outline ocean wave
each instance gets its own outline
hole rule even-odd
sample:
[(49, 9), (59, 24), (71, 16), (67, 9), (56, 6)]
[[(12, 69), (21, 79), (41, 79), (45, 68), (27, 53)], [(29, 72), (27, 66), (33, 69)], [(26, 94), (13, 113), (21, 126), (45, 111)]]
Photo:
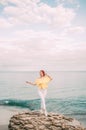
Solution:
[(75, 113), (69, 113), (65, 115), (72, 116), (70, 115), (74, 116), (72, 115), (78, 116), (82, 115), (86, 117), (86, 112), (81, 112), (83, 113), (77, 112)]
[(39, 99), (29, 100), (25, 100), (11, 99), (2, 99), (4, 100), (0, 100), (0, 105), (5, 106), (14, 106), (12, 107), (16, 106), (14, 107), (28, 108), (31, 110), (33, 110), (38, 109), (40, 102), (39, 104), (40, 100)]
[[(51, 111), (55, 112), (58, 112), (63, 114), (76, 115), (86, 115), (86, 103), (85, 105), (86, 100), (82, 100), (82, 101), (78, 99), (79, 100), (74, 99), (70, 100), (72, 99), (46, 99), (46, 103), (47, 109), (50, 113)], [(41, 103), (40, 99), (25, 100), (13, 99), (2, 99), (4, 100), (0, 100), (0, 105), (3, 106), (15, 107), (26, 108), (30, 110), (36, 110), (40, 109), (40, 101)]]

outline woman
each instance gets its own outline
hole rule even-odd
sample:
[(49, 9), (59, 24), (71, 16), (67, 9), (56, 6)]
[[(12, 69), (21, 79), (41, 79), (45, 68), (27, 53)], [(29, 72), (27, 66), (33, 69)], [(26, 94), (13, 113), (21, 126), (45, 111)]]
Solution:
[(34, 83), (26, 81), (26, 83), (33, 85), (38, 87), (38, 92), (41, 99), (41, 112), (45, 114), (47, 116), (46, 106), (45, 103), (45, 98), (47, 93), (48, 83), (53, 79), (48, 75), (46, 74), (44, 70), (40, 70), (40, 77), (36, 79), (36, 81)]

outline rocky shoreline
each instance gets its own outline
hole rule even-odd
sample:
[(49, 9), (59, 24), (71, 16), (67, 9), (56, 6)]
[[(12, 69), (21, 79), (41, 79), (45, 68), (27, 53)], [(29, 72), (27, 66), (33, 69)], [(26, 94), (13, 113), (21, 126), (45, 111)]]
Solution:
[(86, 130), (85, 127), (84, 129), (80, 122), (75, 119), (68, 117), (65, 116), (60, 114), (54, 113), (48, 113), (48, 116), (46, 116), (37, 111), (27, 111), (29, 112), (25, 112), (17, 114), (11, 117), (10, 121), (9, 122), (8, 129), (11, 130)]

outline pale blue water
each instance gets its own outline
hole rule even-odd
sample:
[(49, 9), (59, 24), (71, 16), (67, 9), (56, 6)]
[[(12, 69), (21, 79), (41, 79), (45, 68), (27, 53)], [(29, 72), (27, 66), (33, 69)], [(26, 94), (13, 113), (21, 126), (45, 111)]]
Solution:
[[(86, 126), (86, 72), (48, 72), (48, 74), (52, 76), (53, 79), (50, 84), (49, 82), (48, 92), (46, 100), (47, 110), (50, 111), (61, 113), (76, 118), (80, 121)], [(36, 110), (40, 109), (40, 101), (39, 96), (37, 92), (37, 87), (31, 86), (26, 84), (25, 81), (35, 81), (36, 78), (39, 77), (39, 73), (37, 72), (0, 72), (0, 105), (5, 107), (7, 106), (12, 107), (16, 107), (21, 109), (25, 109), (27, 108), (31, 110)]]

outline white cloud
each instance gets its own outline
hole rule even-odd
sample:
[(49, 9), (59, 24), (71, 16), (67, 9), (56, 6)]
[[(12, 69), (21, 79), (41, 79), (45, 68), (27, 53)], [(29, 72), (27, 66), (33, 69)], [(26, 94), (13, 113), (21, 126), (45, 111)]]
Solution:
[[(26, 30), (20, 31), (20, 30), (15, 31), (15, 37), (19, 38), (19, 39), (21, 38), (21, 39), (25, 39), (28, 40), (32, 38), (35, 39), (35, 38), (39, 38), (40, 39), (42, 38), (44, 40), (44, 39), (49, 39), (49, 40), (52, 40), (58, 37), (53, 33), (53, 31), (50, 30), (44, 30), (44, 31), (42, 30), (42, 31), (40, 30), (40, 31), (32, 30), (32, 29), (25, 29)], [(59, 37), (58, 38), (59, 38)]]
[(3, 18), (0, 18), (0, 28), (2, 29), (3, 28), (7, 28), (12, 27), (12, 24), (9, 23), (9, 21)]
[(77, 9), (81, 6), (80, 5), (78, 0), (55, 0), (58, 1), (56, 2), (65, 6), (66, 4), (66, 6), (69, 5), (70, 5), (76, 9)]
[(76, 27), (71, 27), (67, 29), (68, 33), (70, 32), (73, 33), (84, 33), (86, 31), (85, 27), (81, 26), (74, 26)]
[[(30, 1), (26, 0), (27, 1), (21, 0), (14, 0), (16, 1), (7, 0), (7, 1), (12, 3), (16, 5), (17, 6), (11, 6), (9, 3), (9, 5), (4, 7), (4, 11), (3, 13), (8, 16), (9, 23), (10, 22), (11, 22), (15, 24), (18, 23), (24, 23), (28, 24), (37, 23), (37, 24), (41, 23), (54, 26), (57, 27), (61, 26), (59, 27), (69, 26), (74, 18), (75, 17), (75, 13), (73, 9), (63, 7), (62, 5), (59, 5), (55, 7), (52, 7), (44, 3), (39, 2), (41, 1), (35, 1), (28, 0)], [(38, 4), (37, 2), (38, 2), (40, 3)]]
[[(80, 41), (78, 40), (78, 36), (81, 36), (85, 33), (85, 27), (80, 25), (80, 26), (76, 25), (76, 27), (72, 22), (76, 15), (75, 9), (65, 7), (64, 4), (61, 4), (53, 7), (38, 0), (1, 0), (2, 4), (4, 5), (1, 13), (0, 22), (1, 20), (0, 28), (4, 28), (4, 29), (5, 31), (1, 31), (0, 34), (1, 34), (0, 39), (4, 42), (0, 42), (0, 63), (2, 64), (3, 68), (7, 66), (9, 69), (12, 68), (19, 69), (20, 67), (24, 69), (31, 69), (32, 67), (32, 70), (37, 69), (44, 66), (51, 70), (56, 69), (56, 70), (76, 68), (76, 70), (78, 65), (78, 70), (81, 67), (86, 65), (85, 58), (86, 60), (86, 43), (82, 42), (83, 38), (81, 37), (80, 37)], [(72, 0), (70, 0), (71, 3), (75, 2)], [(63, 0), (64, 3), (67, 0)], [(5, 30), (6, 27), (9, 30)], [(7, 27), (12, 27), (11, 29), (9, 28)], [(7, 41), (8, 38), (8, 43)]]
[[(84, 64), (86, 64), (86, 45), (85, 43), (71, 44), (66, 43), (66, 40), (65, 43), (61, 40), (61, 42), (59, 39), (59, 42), (55, 39), (51, 40), (47, 39), (39, 38), (36, 37), (35, 39), (30, 39), (26, 42), (27, 41), (18, 42), (20, 41), (15, 41), (13, 42), (11, 41), (7, 43), (7, 42), (0, 42), (0, 58), (1, 64), (5, 67), (7, 66), (8, 68), (12, 67), (14, 69), (18, 69), (22, 68), (24, 70), (30, 69), (34, 70), (37, 69), (41, 69), (42, 67), (46, 67), (44, 68), (54, 70), (64, 69), (65, 70), (70, 69), (72, 68), (73, 70), (72, 66), (75, 66), (74, 69), (77, 68), (76, 66), (78, 66), (78, 69), (80, 69), (80, 66)], [(60, 44), (58, 43), (60, 42)], [(4, 54), (4, 58), (3, 56)]]

